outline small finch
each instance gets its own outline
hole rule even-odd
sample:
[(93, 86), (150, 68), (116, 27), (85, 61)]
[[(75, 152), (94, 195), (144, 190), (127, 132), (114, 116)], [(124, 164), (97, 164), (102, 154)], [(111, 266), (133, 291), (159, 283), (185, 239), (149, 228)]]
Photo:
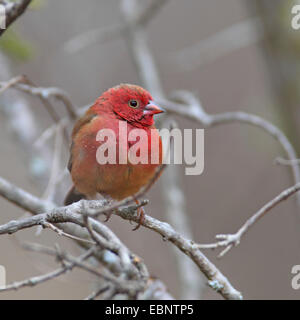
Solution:
[[(76, 123), (73, 129), (69, 163), (68, 167), (74, 184), (65, 199), (65, 206), (83, 198), (88, 199), (96, 199), (97, 194), (117, 200), (121, 200), (134, 195), (144, 186), (150, 183), (154, 177), (158, 166), (162, 164), (162, 142), (154, 123), (153, 115), (164, 112), (159, 106), (154, 103), (150, 93), (137, 85), (121, 84), (105, 91)], [(111, 129), (115, 134), (114, 147), (116, 151), (116, 163), (99, 163), (97, 156), (97, 150), (104, 143), (108, 144), (110, 140), (100, 141), (97, 136), (98, 132), (103, 129)], [(140, 154), (141, 150), (146, 150), (147, 163), (132, 163), (126, 154), (126, 162), (121, 162), (119, 158), (122, 149), (120, 145), (124, 139), (124, 134), (120, 129), (120, 123), (127, 126), (127, 138), (125, 136), (126, 150), (131, 148), (136, 143), (142, 143), (136, 153)], [(133, 129), (139, 129), (145, 132), (147, 140), (130, 141), (128, 136)], [(139, 208), (140, 222), (136, 229), (140, 226), (144, 216), (144, 210)], [(158, 140), (157, 148), (153, 148), (151, 141), (153, 138)], [(150, 163), (153, 157), (157, 159), (156, 163)]]

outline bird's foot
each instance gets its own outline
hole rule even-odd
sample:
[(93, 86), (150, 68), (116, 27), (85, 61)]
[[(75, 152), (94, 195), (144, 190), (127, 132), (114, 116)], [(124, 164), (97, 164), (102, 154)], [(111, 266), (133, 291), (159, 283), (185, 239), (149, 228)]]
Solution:
[[(137, 210), (137, 214), (139, 218), (139, 221), (136, 227), (135, 227), (131, 230), (134, 231), (138, 229), (139, 229), (139, 228), (143, 223), (145, 219), (145, 211), (143, 207), (139, 207)], [(135, 201), (138, 206), (141, 203), (137, 200)]]

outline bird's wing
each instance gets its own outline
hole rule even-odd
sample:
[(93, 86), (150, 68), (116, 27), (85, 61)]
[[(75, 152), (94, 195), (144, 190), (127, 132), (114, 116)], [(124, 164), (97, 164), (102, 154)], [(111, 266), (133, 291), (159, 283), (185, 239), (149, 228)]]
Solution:
[(72, 168), (73, 158), (72, 154), (73, 155), (74, 139), (76, 135), (81, 129), (92, 121), (97, 115), (96, 113), (92, 113), (91, 114), (90, 109), (86, 114), (77, 121), (73, 129), (72, 134), (72, 142), (70, 148), (70, 155), (67, 168), (68, 168), (69, 172), (71, 172)]

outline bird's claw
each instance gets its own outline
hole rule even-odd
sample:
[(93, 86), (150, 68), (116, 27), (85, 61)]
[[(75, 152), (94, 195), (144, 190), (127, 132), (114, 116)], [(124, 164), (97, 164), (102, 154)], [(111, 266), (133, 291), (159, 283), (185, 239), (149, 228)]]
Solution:
[(139, 218), (139, 221), (136, 227), (133, 228), (132, 231), (135, 231), (140, 228), (140, 227), (143, 223), (145, 219), (145, 209), (144, 211), (143, 207), (141, 207), (137, 209), (137, 213)]

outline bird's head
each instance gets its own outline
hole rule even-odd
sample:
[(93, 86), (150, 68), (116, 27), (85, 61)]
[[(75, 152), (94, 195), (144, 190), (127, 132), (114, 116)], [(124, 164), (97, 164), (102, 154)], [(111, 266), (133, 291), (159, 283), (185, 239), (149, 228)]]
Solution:
[(128, 84), (121, 84), (110, 89), (103, 93), (102, 97), (103, 104), (107, 104), (112, 111), (120, 117), (138, 127), (144, 127), (150, 126), (154, 124), (153, 115), (161, 113), (165, 111), (154, 102), (149, 92), (141, 87), (136, 85)]

